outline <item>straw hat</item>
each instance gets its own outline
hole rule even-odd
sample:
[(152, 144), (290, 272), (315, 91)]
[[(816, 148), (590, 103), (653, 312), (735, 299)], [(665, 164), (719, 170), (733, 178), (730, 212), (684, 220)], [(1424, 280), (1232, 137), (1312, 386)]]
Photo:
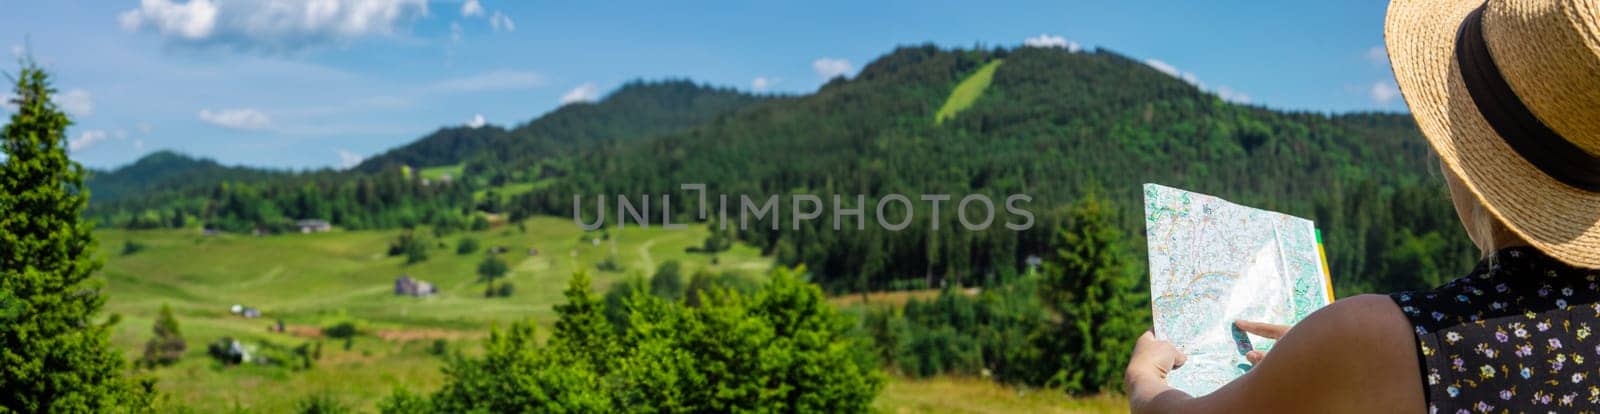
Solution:
[(1493, 215), (1536, 248), (1565, 263), (1588, 268), (1600, 268), (1600, 148), (1600, 0), (1395, 0), (1389, 5), (1385, 41), (1399, 87), (1421, 129), (1448, 168), (1455, 172)]

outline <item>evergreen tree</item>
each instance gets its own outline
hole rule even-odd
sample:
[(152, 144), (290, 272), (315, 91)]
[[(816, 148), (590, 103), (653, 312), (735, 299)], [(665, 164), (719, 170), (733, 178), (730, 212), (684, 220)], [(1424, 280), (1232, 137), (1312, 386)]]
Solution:
[(592, 291), (590, 278), (586, 270), (576, 271), (563, 293), (568, 303), (553, 306), (559, 317), (550, 340), (552, 346), (574, 358), (577, 362), (586, 363), (601, 375), (605, 375), (610, 357), (615, 355), (615, 333), (605, 316), (604, 303), (601, 298)]
[(159, 315), (155, 322), (153, 329), (154, 336), (146, 344), (141, 362), (149, 367), (170, 365), (178, 361), (186, 350), (186, 343), (182, 336), (176, 319), (173, 315), (169, 305), (163, 304)]
[(1061, 350), (1062, 368), (1051, 381), (1073, 393), (1121, 390), (1123, 369), (1135, 339), (1147, 327), (1148, 315), (1147, 305), (1148, 295), (1140, 285), (1142, 278), (1127, 251), (1126, 238), (1116, 225), (1116, 215), (1111, 205), (1092, 192), (1072, 206), (1067, 226), (1058, 230), (1054, 256), (1044, 263), (1044, 302), (1062, 318)]
[(84, 184), (84, 169), (68, 157), (66, 129), (72, 122), (52, 101), (49, 75), (28, 61), (15, 79), (15, 112), (0, 134), (0, 147), (7, 157), (0, 165), (0, 411), (33, 412), (99, 412), (149, 406), (151, 383), (131, 380), (124, 372), (126, 361), (109, 343), (110, 328), (118, 318), (105, 322), (95, 320), (106, 299), (89, 277), (102, 265), (93, 255), (95, 248), (91, 223), (80, 219), (89, 197)]

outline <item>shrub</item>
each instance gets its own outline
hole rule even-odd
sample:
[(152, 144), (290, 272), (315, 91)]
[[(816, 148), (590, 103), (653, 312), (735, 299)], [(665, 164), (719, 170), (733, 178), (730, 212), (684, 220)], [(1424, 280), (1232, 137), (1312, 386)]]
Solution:
[(153, 327), (154, 337), (147, 342), (140, 363), (147, 367), (151, 367), (171, 365), (179, 360), (187, 349), (187, 345), (180, 332), (177, 320), (173, 315), (170, 307), (164, 303)]
[(332, 394), (319, 392), (302, 398), (295, 403), (295, 412), (302, 414), (341, 414), (354, 412), (351, 408)]
[(129, 240), (125, 242), (121, 251), (121, 255), (126, 256), (134, 254), (139, 252), (145, 249), (145, 245), (139, 242), (133, 240)]
[(457, 254), (464, 255), (474, 253), (479, 250), (480, 247), (478, 241), (474, 238), (468, 237), (464, 237), (458, 242), (456, 250)]
[(359, 330), (355, 323), (351, 321), (341, 321), (328, 326), (324, 327), (322, 331), (325, 336), (337, 339), (346, 339), (351, 338), (359, 334)]

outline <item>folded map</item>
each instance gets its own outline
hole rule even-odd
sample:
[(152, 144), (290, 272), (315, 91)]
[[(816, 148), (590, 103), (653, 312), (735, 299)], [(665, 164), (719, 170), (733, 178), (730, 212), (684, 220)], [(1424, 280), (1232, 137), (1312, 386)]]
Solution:
[(1186, 364), (1169, 375), (1169, 385), (1195, 396), (1205, 395), (1247, 372), (1251, 365), (1243, 355), (1250, 350), (1270, 350), (1273, 341), (1244, 333), (1233, 326), (1235, 319), (1292, 325), (1332, 300), (1332, 292), (1317, 231), (1311, 221), (1293, 216), (1237, 205), (1216, 197), (1148, 183), (1144, 188), (1153, 327), (1158, 338), (1173, 342), (1187, 357)]

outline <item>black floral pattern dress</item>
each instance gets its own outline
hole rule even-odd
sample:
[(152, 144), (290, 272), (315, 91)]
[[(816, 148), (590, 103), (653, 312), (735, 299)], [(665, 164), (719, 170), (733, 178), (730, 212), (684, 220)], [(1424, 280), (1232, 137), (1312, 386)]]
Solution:
[(1600, 271), (1570, 267), (1529, 247), (1503, 249), (1479, 263), (1472, 273), (1430, 291), (1403, 292), (1390, 295), (1410, 321), (1415, 330), (1425, 395), (1430, 413), (1575, 412), (1596, 413), (1600, 406), (1600, 339), (1594, 332), (1600, 325)]

